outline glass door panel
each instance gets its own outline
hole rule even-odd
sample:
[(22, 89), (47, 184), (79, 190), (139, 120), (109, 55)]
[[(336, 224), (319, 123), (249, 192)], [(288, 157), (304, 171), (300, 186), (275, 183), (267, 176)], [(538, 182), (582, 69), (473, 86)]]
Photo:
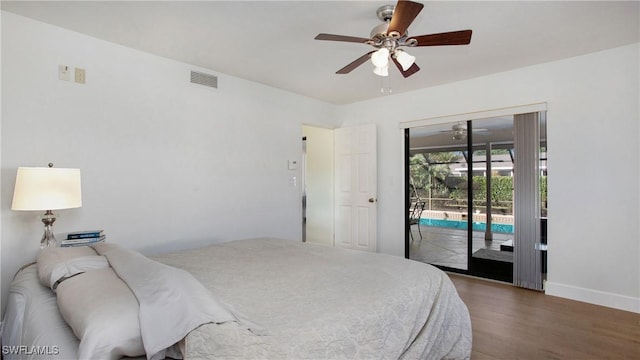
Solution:
[[(511, 282), (513, 278), (513, 203), (513, 138), (511, 134), (513, 121), (512, 117), (506, 117), (497, 119), (473, 121), (473, 169), (472, 173), (473, 193), (473, 227), (471, 269), (476, 275)], [(500, 129), (491, 131), (504, 134), (489, 134), (488, 127)], [(482, 126), (486, 122), (487, 129)]]
[[(467, 230), (468, 226), (467, 185), (466, 169), (468, 169), (465, 138), (454, 138), (450, 124), (411, 129), (409, 139), (409, 173), (410, 215), (409, 258), (449, 269), (469, 271)], [(421, 206), (425, 206), (422, 211), (416, 212)]]

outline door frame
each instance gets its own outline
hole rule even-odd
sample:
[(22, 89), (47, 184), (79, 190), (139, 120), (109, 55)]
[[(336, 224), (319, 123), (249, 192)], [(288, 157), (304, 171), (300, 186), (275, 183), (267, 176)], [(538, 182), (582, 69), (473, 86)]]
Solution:
[[(302, 208), (302, 236), (305, 241), (332, 246), (339, 246), (354, 249), (377, 252), (377, 126), (373, 124), (367, 124), (338, 128), (328, 128), (312, 125), (302, 124), (302, 189), (300, 193)], [(326, 234), (326, 228), (322, 237), (331, 237), (330, 241), (314, 241), (309, 232), (309, 224), (314, 223), (313, 212), (309, 212), (309, 206), (315, 199), (309, 197), (307, 186), (311, 183), (310, 179), (313, 175), (308, 172), (309, 164), (314, 160), (309, 158), (309, 151), (313, 151), (310, 136), (326, 137), (327, 132), (331, 132), (332, 141), (331, 146), (332, 173), (329, 178), (323, 177), (323, 186), (330, 180), (333, 194), (319, 194), (325, 197), (324, 202), (330, 199), (331, 203), (331, 210), (325, 203), (323, 212), (331, 212), (331, 235)], [(344, 239), (340, 239), (340, 225), (344, 220), (340, 221), (340, 208), (339, 184), (340, 165), (338, 147), (348, 147), (346, 155), (350, 158), (349, 163), (348, 176), (353, 194), (349, 204), (342, 204), (349, 207), (350, 220), (348, 225), (349, 233), (346, 237), (348, 244), (344, 243)], [(347, 143), (341, 144), (338, 137), (348, 136)], [(365, 212), (366, 223), (360, 224)], [(362, 169), (367, 169), (366, 174), (359, 174)], [(320, 130), (323, 134), (314, 133), (316, 129)], [(329, 226), (319, 226), (316, 220), (316, 228)], [(363, 194), (362, 189), (368, 190)], [(368, 185), (368, 189), (361, 188)], [(362, 167), (362, 163), (368, 166)], [(321, 221), (329, 221), (329, 218)]]

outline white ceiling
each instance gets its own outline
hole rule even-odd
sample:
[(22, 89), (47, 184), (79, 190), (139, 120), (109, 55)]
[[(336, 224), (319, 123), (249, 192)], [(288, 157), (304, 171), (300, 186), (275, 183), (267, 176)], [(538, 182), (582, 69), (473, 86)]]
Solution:
[[(336, 71), (372, 49), (369, 45), (313, 40), (319, 32), (368, 38), (372, 28), (380, 23), (375, 14), (377, 7), (396, 1), (139, 1), (67, 1), (2, 1), (2, 9), (109, 41), (209, 69), (214, 73), (224, 73), (333, 103), (344, 104), (380, 96), (381, 78), (372, 73), (372, 65), (367, 63), (347, 75), (336, 75)], [(466, 46), (425, 47), (408, 49), (422, 70), (406, 80), (395, 69), (390, 69), (392, 92), (397, 93), (471, 78), (629, 44), (640, 41), (640, 1), (586, 1), (428, 1), (420, 14), (409, 28), (410, 36), (467, 29), (473, 29), (471, 44)]]

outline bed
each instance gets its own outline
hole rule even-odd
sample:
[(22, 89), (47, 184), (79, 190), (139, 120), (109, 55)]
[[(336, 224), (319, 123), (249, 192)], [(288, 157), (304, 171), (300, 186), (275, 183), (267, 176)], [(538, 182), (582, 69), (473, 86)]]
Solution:
[(393, 256), (332, 248), (279, 239), (262, 238), (236, 241), (151, 257), (108, 243), (89, 247), (48, 249), (39, 254), (38, 263), (24, 268), (16, 276), (11, 287), (4, 321), (3, 352), (5, 359), (99, 358), (114, 359), (126, 357), (155, 359), (170, 358), (205, 359), (468, 359), (471, 351), (471, 325), (468, 311), (445, 273), (429, 265)]

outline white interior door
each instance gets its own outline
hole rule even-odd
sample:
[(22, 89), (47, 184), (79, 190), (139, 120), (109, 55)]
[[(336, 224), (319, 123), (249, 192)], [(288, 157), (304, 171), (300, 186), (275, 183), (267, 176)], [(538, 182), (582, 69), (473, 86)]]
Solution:
[(371, 251), (376, 252), (377, 194), (377, 157), (376, 128), (375, 124), (368, 124), (359, 126), (336, 129), (334, 133), (335, 159), (335, 245), (345, 248)]

